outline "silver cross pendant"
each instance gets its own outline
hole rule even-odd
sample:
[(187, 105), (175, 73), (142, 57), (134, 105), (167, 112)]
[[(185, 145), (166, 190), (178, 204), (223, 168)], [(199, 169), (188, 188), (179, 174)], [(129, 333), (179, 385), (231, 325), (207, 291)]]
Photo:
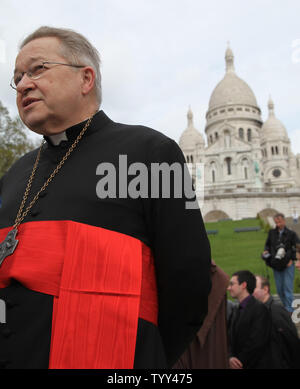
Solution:
[(17, 229), (12, 229), (7, 235), (5, 239), (1, 244), (0, 242), (0, 266), (1, 266), (5, 258), (12, 254), (15, 250), (17, 246), (19, 241), (15, 239), (18, 232)]

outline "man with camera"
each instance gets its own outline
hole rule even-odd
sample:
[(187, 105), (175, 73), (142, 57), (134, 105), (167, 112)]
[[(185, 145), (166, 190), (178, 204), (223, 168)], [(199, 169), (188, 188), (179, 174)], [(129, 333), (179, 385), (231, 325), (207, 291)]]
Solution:
[(291, 313), (293, 312), (292, 304), (293, 298), (293, 289), (295, 269), (294, 259), (296, 261), (296, 243), (299, 242), (299, 238), (295, 232), (287, 228), (285, 218), (282, 213), (279, 213), (274, 216), (274, 221), (276, 225), (276, 228), (270, 230), (266, 242), (264, 251), (262, 257), (265, 261), (267, 265), (273, 268), (277, 292), (286, 310)]

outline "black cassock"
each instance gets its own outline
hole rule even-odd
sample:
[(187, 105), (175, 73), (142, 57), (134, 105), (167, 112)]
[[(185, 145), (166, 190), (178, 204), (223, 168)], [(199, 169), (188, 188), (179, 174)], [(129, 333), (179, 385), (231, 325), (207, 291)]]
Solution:
[[(186, 204), (192, 201), (184, 197), (177, 198), (171, 190), (170, 198), (133, 198), (117, 195), (121, 185), (117, 178), (115, 198), (99, 198), (99, 181), (105, 177), (104, 170), (100, 176), (99, 165), (105, 163), (116, 168), (117, 177), (125, 172), (123, 165), (119, 167), (120, 155), (123, 164), (142, 163), (150, 169), (151, 163), (179, 163), (182, 167), (185, 162), (182, 152), (174, 141), (154, 130), (145, 127), (120, 124), (109, 119), (103, 111), (98, 111), (85, 134), (62, 168), (42, 194), (22, 223), (21, 227), (39, 222), (74, 223), (98, 228), (135, 239), (151, 249), (154, 259), (158, 301), (158, 325), (139, 317), (134, 352), (134, 368), (159, 368), (170, 367), (182, 353), (199, 329), (207, 312), (207, 299), (210, 289), (210, 249), (202, 218), (199, 209), (187, 209)], [(1, 286), (0, 296), (6, 303), (6, 324), (0, 324), (0, 363), (2, 368), (49, 368), (53, 307), (53, 295), (30, 289), (20, 275), (19, 279), (12, 277)], [(36, 150), (22, 157), (0, 181), (0, 232), (13, 225), (37, 154)], [(56, 146), (47, 137), (28, 200), (27, 205), (60, 161), (83, 127), (85, 123), (80, 123), (66, 130), (67, 139)], [(30, 237), (33, 246), (39, 230)], [(4, 262), (11, 261), (15, 254), (6, 258)], [(4, 267), (0, 266), (0, 283)], [(51, 250), (51, 238), (46, 246)], [(121, 335), (116, 342), (124, 341)], [(152, 180), (149, 174), (148, 183)]]

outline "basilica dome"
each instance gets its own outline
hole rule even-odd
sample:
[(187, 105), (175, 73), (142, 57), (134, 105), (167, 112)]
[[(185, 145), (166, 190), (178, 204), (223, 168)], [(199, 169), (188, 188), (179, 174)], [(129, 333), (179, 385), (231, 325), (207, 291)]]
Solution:
[(226, 65), (226, 73), (223, 79), (218, 83), (213, 92), (210, 99), (209, 104), (209, 110), (226, 105), (236, 104), (239, 105), (248, 105), (257, 107), (257, 103), (256, 98), (253, 92), (246, 82), (237, 76), (234, 69), (234, 58), (232, 50), (228, 48), (225, 55)]
[(205, 142), (203, 137), (200, 132), (196, 129), (195, 128), (193, 122), (193, 114), (191, 110), (191, 108), (189, 108), (187, 115), (188, 122), (188, 126), (182, 134), (179, 141), (179, 146), (180, 146), (182, 150), (193, 149), (195, 148), (195, 146), (201, 147), (205, 147)]
[(274, 111), (274, 104), (271, 98), (270, 98), (268, 103), (269, 115), (268, 119), (265, 122), (262, 127), (262, 136), (268, 140), (273, 139), (284, 138), (288, 139), (288, 135), (286, 129), (280, 120), (276, 118)]

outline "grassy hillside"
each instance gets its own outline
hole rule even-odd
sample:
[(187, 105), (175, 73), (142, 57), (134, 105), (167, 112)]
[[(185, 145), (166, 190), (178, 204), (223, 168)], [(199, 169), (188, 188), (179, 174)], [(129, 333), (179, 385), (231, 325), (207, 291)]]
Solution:
[[(258, 231), (235, 233), (234, 228), (260, 226), (258, 220), (254, 219), (248, 219), (239, 221), (223, 221), (215, 223), (205, 223), (206, 230), (218, 230), (218, 234), (214, 235), (208, 235), (210, 241), (212, 253), (212, 257), (218, 266), (221, 267), (230, 277), (236, 270), (249, 270), (255, 274), (259, 274), (265, 276), (269, 273), (271, 285), (271, 292), (276, 293), (272, 268), (266, 268), (265, 264), (260, 255), (264, 248), (265, 241), (267, 237), (267, 233), (262, 230)], [(296, 270), (295, 277), (294, 292), (300, 293), (300, 272)]]

